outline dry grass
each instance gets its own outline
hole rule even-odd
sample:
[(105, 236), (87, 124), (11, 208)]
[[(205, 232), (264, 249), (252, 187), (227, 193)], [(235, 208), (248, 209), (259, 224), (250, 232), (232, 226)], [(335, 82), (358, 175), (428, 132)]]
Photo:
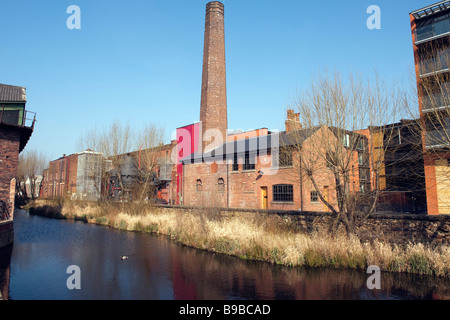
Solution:
[[(185, 245), (220, 253), (237, 256), (246, 259), (266, 261), (272, 263), (293, 266), (346, 268), (363, 269), (370, 265), (377, 265), (384, 271), (425, 274), (450, 278), (450, 247), (446, 245), (432, 248), (421, 244), (410, 244), (406, 246), (399, 246), (376, 241), (369, 243), (362, 243), (358, 238), (339, 235), (332, 237), (328, 232), (319, 232), (309, 235), (297, 232), (279, 216), (264, 216), (254, 213), (222, 213), (219, 209), (193, 210), (178, 211), (166, 208), (149, 207), (144, 211), (140, 206), (138, 214), (125, 210), (122, 205), (92, 204), (78, 204), (76, 209), (73, 203), (62, 209), (68, 218), (85, 217), (87, 222), (101, 224), (124, 230), (154, 233), (168, 236)], [(75, 211), (77, 216), (72, 215)]]

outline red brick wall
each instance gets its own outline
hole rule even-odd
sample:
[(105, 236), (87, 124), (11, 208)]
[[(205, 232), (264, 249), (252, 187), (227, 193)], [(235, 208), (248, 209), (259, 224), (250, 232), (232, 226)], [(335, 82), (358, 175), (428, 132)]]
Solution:
[[(226, 207), (226, 185), (224, 193), (219, 191), (217, 182), (219, 178), (223, 178), (226, 184), (227, 173), (226, 172), (226, 165), (221, 165), (204, 163), (202, 164), (192, 164), (184, 166), (183, 181), (183, 205), (202, 206), (215, 206)], [(197, 180), (201, 180), (201, 190), (197, 190)], [(216, 173), (212, 173), (211, 166), (213, 169)]]
[[(287, 210), (322, 211), (328, 210), (321, 201), (311, 203), (311, 191), (315, 190), (309, 180), (305, 179), (300, 183), (300, 174), (297, 166), (279, 168), (276, 174), (270, 174), (270, 169), (258, 159), (253, 170), (242, 170), (242, 164), (239, 165), (239, 171), (232, 171), (232, 165), (212, 163), (184, 165), (184, 181), (183, 204), (189, 206), (217, 206), (235, 208), (243, 208), (262, 209), (262, 188), (267, 187), (268, 209)], [(291, 184), (293, 188), (293, 202), (275, 202), (273, 196), (273, 186), (279, 184)], [(333, 183), (333, 177), (329, 174), (324, 173), (315, 177), (320, 188), (328, 187), (329, 200), (332, 204), (336, 203), (334, 195)], [(224, 179), (224, 191), (219, 191), (218, 178)], [(202, 185), (201, 191), (196, 190), (196, 181), (201, 179)], [(301, 196), (301, 189), (303, 193), (303, 200)], [(258, 171), (263, 171), (262, 176)]]
[(61, 158), (50, 162), (49, 167), (48, 175), (49, 179), (49, 197), (60, 197), (66, 194), (66, 185), (67, 163), (67, 158), (68, 157), (64, 156)]
[(67, 171), (67, 184), (65, 190), (68, 196), (77, 192), (77, 174), (78, 154), (73, 154), (67, 157), (68, 164)]
[(9, 204), (10, 215), (12, 212), (12, 205), (9, 200), (10, 196), (10, 182), (17, 174), (18, 163), (19, 153), (20, 133), (18, 129), (13, 128), (9, 128), (5, 126), (0, 125), (0, 199)]
[(62, 157), (49, 163), (49, 168), (43, 174), (43, 186), (42, 198), (48, 198), (65, 196), (69, 196), (73, 193), (76, 193), (77, 175), (78, 154), (74, 154)]
[[(231, 171), (231, 165), (221, 164), (190, 164), (184, 166), (184, 205), (191, 206), (217, 206), (235, 208), (243, 208), (262, 209), (262, 188), (267, 187), (268, 205), (268, 209), (289, 210), (302, 210), (302, 201), (300, 191), (303, 190), (303, 211), (327, 211), (328, 209), (320, 202), (311, 202), (311, 191), (315, 190), (309, 181), (305, 179), (302, 182), (302, 188), (300, 188), (300, 175), (297, 167), (279, 168), (277, 174), (271, 175), (265, 173), (261, 175), (258, 171), (269, 172), (265, 166), (258, 160), (255, 166), (255, 170), (242, 170), (241, 164), (238, 171)], [(279, 184), (293, 184), (293, 202), (275, 202), (273, 196), (273, 186)], [(325, 174), (316, 178), (320, 188), (329, 187), (329, 200), (333, 203), (335, 203), (333, 195), (332, 180), (331, 175)], [(218, 181), (220, 177), (224, 180), (224, 191), (219, 191)], [(198, 179), (202, 182), (201, 192), (196, 190), (196, 183)]]

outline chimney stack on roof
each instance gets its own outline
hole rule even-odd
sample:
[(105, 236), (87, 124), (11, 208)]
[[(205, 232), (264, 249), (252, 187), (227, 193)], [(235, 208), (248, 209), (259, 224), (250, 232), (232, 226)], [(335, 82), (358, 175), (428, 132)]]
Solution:
[(288, 133), (297, 130), (302, 129), (302, 126), (299, 120), (299, 113), (294, 113), (294, 110), (290, 109), (288, 109), (287, 112), (287, 120), (285, 121), (286, 133)]

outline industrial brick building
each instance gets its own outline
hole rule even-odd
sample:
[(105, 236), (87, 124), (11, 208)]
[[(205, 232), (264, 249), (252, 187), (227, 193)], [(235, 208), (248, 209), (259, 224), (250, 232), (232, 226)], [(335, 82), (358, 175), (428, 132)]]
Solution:
[(450, 214), (450, 102), (448, 93), (450, 86), (450, 74), (449, 70), (450, 62), (450, 1), (441, 1), (427, 7), (416, 10), (410, 13), (411, 28), (419, 102), (420, 119), (423, 130), (422, 138), (427, 204), (428, 214), (434, 215), (439, 214)]
[[(422, 153), (411, 144), (410, 129), (420, 127), (415, 120), (404, 120), (384, 127), (363, 129), (353, 132), (337, 128), (324, 126), (309, 128), (302, 127), (298, 113), (288, 109), (284, 131), (273, 131), (263, 128), (246, 132), (232, 131), (228, 128), (226, 80), (224, 5), (218, 1), (212, 1), (206, 5), (200, 111), (198, 122), (176, 128), (176, 140), (149, 150), (140, 150), (126, 155), (133, 159), (133, 173), (145, 168), (141, 161), (143, 155), (152, 155), (151, 165), (147, 169), (155, 171), (151, 181), (156, 186), (158, 202), (188, 206), (214, 206), (236, 208), (291, 210), (322, 212), (330, 210), (319, 197), (318, 191), (331, 206), (337, 207), (335, 178), (325, 162), (316, 164), (323, 169), (314, 174), (315, 187), (305, 173), (306, 168), (302, 166), (300, 149), (311, 154), (324, 152), (316, 142), (323, 137), (335, 142), (339, 149), (348, 154), (351, 170), (347, 176), (349, 183), (345, 192), (362, 194), (375, 189), (381, 191), (380, 202), (384, 209), (390, 211), (423, 213), (428, 200), (428, 214), (446, 213), (442, 206), (436, 212), (438, 189), (442, 196), (450, 187), (434, 176), (429, 176), (436, 167), (430, 167), (429, 162), (437, 159), (426, 158), (424, 170)], [(68, 195), (75, 200), (87, 191), (80, 191), (79, 174), (74, 173), (79, 167), (79, 153), (53, 161), (44, 173), (43, 197)], [(117, 183), (111, 179), (108, 185), (101, 184), (102, 194), (117, 199), (121, 197)], [(423, 21), (438, 12), (419, 11), (411, 14), (413, 28), (416, 19)], [(422, 39), (414, 42), (416, 60), (419, 53)], [(424, 153), (431, 146), (426, 134), (423, 139)], [(110, 173), (112, 177), (121, 171), (116, 166)], [(387, 131), (396, 135), (395, 139), (384, 137)], [(424, 175), (427, 181), (426, 196), (422, 187), (425, 183)], [(376, 169), (372, 164), (382, 162), (382, 166)], [(426, 110), (421, 101), (421, 114)]]
[[(112, 157), (108, 158), (101, 153), (90, 150), (87, 150), (69, 155), (64, 155), (58, 159), (49, 162), (48, 168), (44, 170), (42, 182), (40, 189), (40, 197), (46, 199), (63, 197), (73, 200), (88, 200), (95, 201), (101, 199), (121, 200), (129, 198), (125, 193), (131, 190), (122, 190), (123, 186), (119, 186), (116, 175), (121, 174), (122, 180), (128, 181), (124, 184), (131, 185), (137, 183), (141, 174), (145, 175), (148, 167), (151, 171), (151, 180), (149, 184), (155, 187), (155, 196), (159, 203), (171, 204), (172, 177), (175, 173), (175, 167), (171, 159), (171, 154), (175, 146), (175, 140), (172, 144), (160, 145), (153, 148), (119, 155), (124, 161), (114, 161), (120, 163), (125, 167), (119, 169), (120, 165), (113, 166)], [(126, 189), (131, 189), (129, 185)]]
[(40, 197), (47, 198), (69, 197), (74, 200), (99, 200), (101, 192), (101, 181), (102, 169), (104, 165), (104, 159), (100, 153), (90, 150), (87, 150), (67, 156), (63, 155), (61, 158), (51, 161), (48, 168), (44, 170), (42, 184), (40, 190)]
[[(173, 204), (175, 197), (172, 181), (175, 181), (176, 167), (171, 158), (172, 153), (176, 148), (176, 144), (173, 140), (170, 144), (162, 144), (146, 149), (120, 155), (121, 160), (111, 164), (111, 170), (107, 171), (108, 178), (108, 182), (102, 191), (104, 197), (111, 199), (116, 199), (120, 200), (133, 197), (129, 193), (133, 193), (131, 189), (144, 188), (145, 198), (149, 201), (154, 201), (163, 204)], [(119, 174), (122, 181), (122, 186), (119, 182)], [(142, 196), (143, 192), (137, 192)]]
[[(217, 1), (212, 1), (206, 7), (204, 49), (200, 114), (200, 122), (179, 128), (177, 132), (177, 158), (176, 191), (174, 195), (177, 204), (192, 206), (212, 206), (244, 208), (314, 211), (329, 211), (320, 200), (314, 187), (302, 175), (302, 166), (298, 164), (299, 148), (314, 149), (313, 143), (316, 136), (326, 135), (335, 140), (337, 128), (318, 127), (312, 128), (303, 128), (299, 122), (299, 115), (288, 109), (285, 132), (271, 132), (265, 128), (248, 132), (228, 133), (227, 120), (226, 79), (224, 33), (224, 5)], [(370, 185), (369, 175), (358, 161), (358, 152), (368, 152), (367, 148), (357, 151), (342, 143), (342, 148), (354, 153), (354, 174), (352, 174), (349, 193), (359, 191)], [(336, 205), (336, 199), (333, 199), (333, 175), (325, 169), (316, 177), (320, 188), (327, 199), (332, 205)], [(350, 135), (358, 135), (360, 140), (368, 141), (363, 134), (349, 132)], [(318, 149), (314, 152), (322, 152)]]
[[(336, 128), (316, 127), (279, 132), (268, 132), (264, 135), (252, 136), (256, 132), (248, 132), (249, 137), (230, 141), (217, 148), (205, 153), (199, 153), (195, 152), (182, 160), (183, 168), (183, 204), (190, 206), (214, 206), (240, 208), (313, 211), (320, 212), (329, 210), (319, 199), (317, 190), (302, 172), (302, 166), (299, 161), (299, 150), (311, 150), (311, 152), (323, 152), (314, 145), (317, 137), (325, 135), (333, 139)], [(329, 203), (336, 207), (337, 201), (333, 198), (336, 193), (334, 189), (334, 177), (326, 168), (326, 164), (322, 164), (323, 169), (316, 177), (318, 187)], [(356, 192), (364, 188), (364, 176), (368, 180), (368, 175), (361, 175), (358, 160), (358, 153), (367, 151), (352, 151), (348, 148), (349, 152), (355, 152), (354, 170), (350, 179), (351, 183), (348, 192)], [(355, 133), (348, 134), (358, 135), (361, 141), (367, 140), (364, 136)], [(343, 149), (348, 147), (342, 144)]]
[(34, 129), (35, 119), (35, 114), (30, 112), (25, 109), (26, 101), (26, 89), (22, 87), (0, 84), (0, 248), (12, 242), (13, 236), (13, 218), (16, 180), (15, 178), (17, 174), (19, 154), (25, 147)]

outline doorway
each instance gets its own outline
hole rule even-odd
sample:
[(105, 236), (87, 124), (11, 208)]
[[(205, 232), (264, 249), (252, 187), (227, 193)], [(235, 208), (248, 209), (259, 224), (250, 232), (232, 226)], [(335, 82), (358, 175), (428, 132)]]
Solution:
[(262, 209), (268, 209), (268, 192), (267, 187), (261, 187), (261, 197), (262, 205)]

